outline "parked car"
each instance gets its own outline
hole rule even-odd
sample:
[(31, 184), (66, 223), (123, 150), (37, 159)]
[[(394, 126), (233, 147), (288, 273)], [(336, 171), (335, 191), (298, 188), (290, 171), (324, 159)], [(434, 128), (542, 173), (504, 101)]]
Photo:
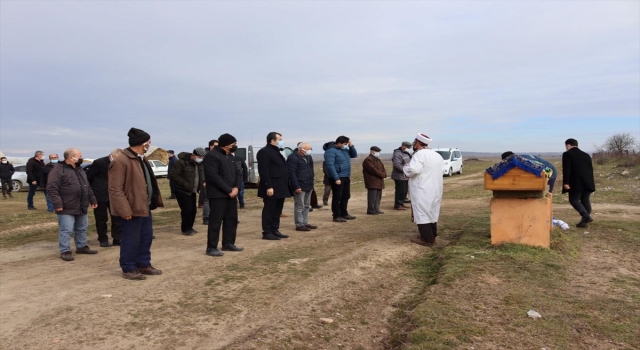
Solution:
[(447, 176), (451, 176), (455, 173), (462, 174), (463, 168), (463, 159), (460, 151), (456, 148), (438, 148), (433, 150), (441, 155), (444, 161), (443, 166), (443, 175)]
[(28, 188), (27, 176), (26, 169), (26, 165), (14, 165), (15, 172), (12, 177), (12, 181), (13, 191), (17, 192), (24, 188)]
[(168, 165), (158, 160), (148, 160), (151, 165), (152, 170), (156, 178), (164, 177), (168, 177)]

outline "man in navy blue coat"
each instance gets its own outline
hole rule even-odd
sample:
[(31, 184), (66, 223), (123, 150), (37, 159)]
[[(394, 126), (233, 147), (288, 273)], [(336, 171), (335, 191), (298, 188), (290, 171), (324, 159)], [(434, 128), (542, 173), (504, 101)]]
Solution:
[(324, 155), (326, 172), (328, 180), (331, 184), (333, 193), (332, 200), (332, 213), (334, 222), (345, 222), (357, 218), (348, 214), (348, 201), (350, 197), (351, 158), (357, 158), (357, 151), (349, 138), (345, 136), (340, 136), (336, 139), (335, 146), (327, 149)]
[(268, 240), (276, 240), (289, 237), (279, 232), (280, 222), (280, 215), (282, 211), (285, 199), (291, 196), (288, 181), (287, 167), (285, 158), (280, 152), (284, 145), (281, 134), (276, 132), (270, 132), (266, 137), (267, 145), (258, 151), (256, 156), (260, 178), (258, 190), (258, 197), (263, 198), (262, 225), (263, 233), (263, 239)]

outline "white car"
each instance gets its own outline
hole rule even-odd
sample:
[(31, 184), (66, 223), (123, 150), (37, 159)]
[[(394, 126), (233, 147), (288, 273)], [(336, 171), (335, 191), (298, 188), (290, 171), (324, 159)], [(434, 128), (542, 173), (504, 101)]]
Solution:
[(443, 166), (443, 175), (447, 176), (451, 176), (455, 173), (462, 174), (463, 168), (463, 159), (460, 151), (456, 148), (438, 148), (433, 150), (441, 155), (444, 161)]
[(12, 191), (17, 192), (24, 188), (28, 188), (27, 176), (26, 169), (26, 165), (14, 165), (15, 172), (12, 177), (12, 187), (13, 187)]
[(152, 170), (156, 178), (164, 177), (168, 177), (168, 165), (158, 160), (148, 160), (151, 165)]

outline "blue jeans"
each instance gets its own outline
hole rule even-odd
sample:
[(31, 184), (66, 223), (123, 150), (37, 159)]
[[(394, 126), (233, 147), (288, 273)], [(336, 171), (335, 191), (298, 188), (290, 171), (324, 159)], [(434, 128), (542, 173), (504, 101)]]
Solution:
[(58, 214), (59, 232), (59, 249), (61, 253), (71, 251), (70, 242), (72, 233), (74, 234), (74, 238), (76, 249), (82, 248), (87, 245), (87, 239), (86, 239), (88, 224), (88, 214), (76, 215)]
[(148, 217), (134, 217), (129, 220), (122, 220), (121, 244), (120, 249), (120, 257), (119, 261), (123, 272), (130, 272), (138, 268), (146, 267), (151, 265), (151, 254), (150, 250), (152, 243), (153, 230), (152, 225), (152, 216), (150, 211)]
[(46, 191), (45, 190), (45, 194), (47, 205), (47, 209), (49, 212), (53, 212), (54, 210), (53, 202), (50, 199), (50, 197)]
[(34, 185), (30, 183), (29, 184), (29, 190), (27, 198), (28, 208), (34, 207), (34, 205), (33, 198), (36, 192), (36, 190), (38, 187), (38, 185)]

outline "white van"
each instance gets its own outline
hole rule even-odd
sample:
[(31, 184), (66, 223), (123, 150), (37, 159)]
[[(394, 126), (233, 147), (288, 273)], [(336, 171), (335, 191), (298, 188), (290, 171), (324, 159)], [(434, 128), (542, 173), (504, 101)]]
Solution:
[(441, 155), (444, 161), (443, 166), (443, 175), (447, 176), (451, 176), (455, 173), (462, 174), (463, 168), (463, 159), (460, 151), (456, 148), (438, 148), (433, 150)]

